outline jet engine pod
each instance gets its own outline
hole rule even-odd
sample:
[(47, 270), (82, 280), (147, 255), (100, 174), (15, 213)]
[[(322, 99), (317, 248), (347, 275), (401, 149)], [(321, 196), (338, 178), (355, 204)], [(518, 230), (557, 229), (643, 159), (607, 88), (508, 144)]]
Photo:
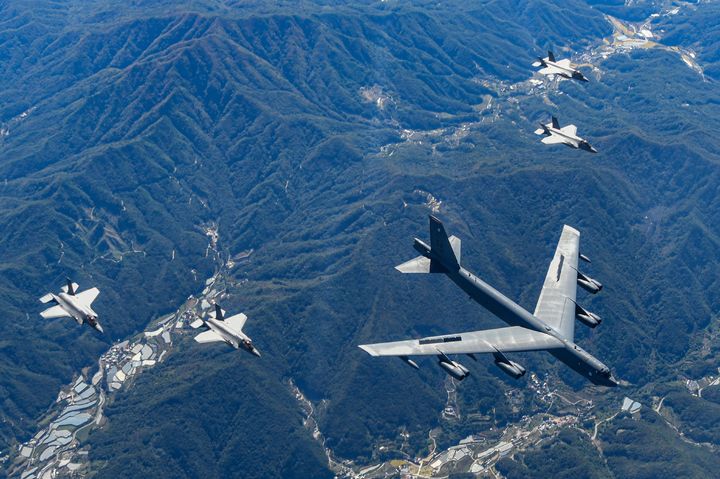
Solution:
[(495, 359), (495, 364), (504, 372), (515, 379), (522, 377), (526, 372), (525, 368), (516, 362), (507, 360), (508, 361), (499, 360)]
[(600, 282), (578, 271), (577, 274), (577, 282), (582, 288), (591, 293), (595, 294), (602, 290), (603, 286)]
[(444, 369), (450, 376), (460, 381), (464, 379), (470, 374), (468, 369), (461, 364), (455, 361), (450, 361), (445, 358), (440, 358), (439, 363), (440, 367)]
[(600, 324), (603, 320), (596, 314), (591, 312), (576, 304), (576, 309), (575, 311), (577, 319), (590, 328), (594, 328)]
[(419, 369), (419, 367), (417, 363), (409, 358), (408, 356), (399, 356), (400, 359), (407, 364), (415, 369)]

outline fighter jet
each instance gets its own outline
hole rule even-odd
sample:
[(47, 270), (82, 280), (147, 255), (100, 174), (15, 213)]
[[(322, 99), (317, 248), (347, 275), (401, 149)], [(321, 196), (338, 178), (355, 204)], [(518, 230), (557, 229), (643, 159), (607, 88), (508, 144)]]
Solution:
[(577, 127), (574, 125), (568, 125), (561, 128), (558, 119), (554, 116), (552, 116), (551, 122), (547, 124), (540, 124), (541, 128), (534, 131), (536, 135), (546, 135), (541, 141), (546, 144), (564, 144), (576, 149), (580, 149), (594, 153), (598, 151), (593, 147), (584, 139), (577, 135)]
[(247, 319), (246, 315), (242, 313), (226, 318), (224, 317), (225, 311), (217, 304), (215, 304), (215, 310), (210, 312), (207, 319), (199, 319), (193, 322), (190, 326), (196, 329), (204, 326), (207, 330), (198, 334), (194, 339), (199, 343), (225, 342), (236, 349), (243, 349), (260, 358), (260, 352), (254, 347), (250, 338), (241, 331)]
[(552, 260), (534, 313), (530, 313), (461, 266), (461, 240), (453, 236), (448, 238), (443, 225), (436, 217), (430, 215), (430, 246), (416, 238), (413, 245), (422, 255), (396, 267), (401, 273), (443, 273), (479, 304), (511, 326), (502, 328), (451, 334), (402, 341), (359, 345), (361, 349), (373, 356), (397, 356), (416, 369), (418, 365), (408, 357), (418, 355), (435, 356), (443, 370), (460, 381), (470, 374), (468, 369), (458, 361), (448, 358), (452, 354), (465, 354), (474, 359), (476, 353), (489, 353), (493, 355), (495, 364), (504, 372), (516, 379), (524, 375), (526, 371), (524, 367), (508, 358), (509, 353), (545, 350), (595, 384), (612, 387), (618, 384), (608, 367), (573, 342), (575, 318), (591, 327), (596, 327), (601, 321), (597, 315), (588, 311), (576, 302), (577, 284), (594, 294), (603, 289), (601, 284), (578, 270), (578, 259), (589, 260), (579, 253), (580, 232), (569, 226), (564, 226), (555, 254)]
[(564, 59), (557, 62), (552, 51), (548, 51), (548, 57), (544, 58), (538, 58), (538, 61), (533, 63), (533, 67), (543, 67), (538, 72), (544, 75), (558, 75), (564, 78), (577, 80), (587, 82), (588, 80), (576, 67), (572, 65), (569, 59)]
[(68, 277), (67, 284), (62, 286), (60, 294), (49, 293), (39, 299), (44, 304), (52, 302), (57, 304), (39, 313), (45, 319), (64, 317), (71, 317), (81, 324), (85, 322), (98, 331), (103, 333), (103, 329), (98, 321), (98, 316), (91, 307), (92, 303), (99, 294), (99, 290), (94, 287), (85, 291), (78, 293), (79, 284), (72, 282)]

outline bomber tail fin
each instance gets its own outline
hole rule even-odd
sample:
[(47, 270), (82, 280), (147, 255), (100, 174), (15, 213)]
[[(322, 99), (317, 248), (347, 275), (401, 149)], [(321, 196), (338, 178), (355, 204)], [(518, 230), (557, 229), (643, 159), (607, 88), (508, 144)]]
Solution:
[(456, 271), (460, 268), (461, 244), (460, 239), (455, 237), (449, 238), (441, 221), (437, 218), (431, 215), (430, 220), (431, 255), (433, 260), (438, 261), (442, 266), (448, 270)]
[(443, 273), (456, 271), (460, 268), (461, 252), (461, 240), (454, 236), (448, 237), (442, 223), (439, 219), (431, 215), (430, 218), (430, 230), (431, 244), (428, 245), (419, 239), (415, 238), (413, 247), (422, 255), (395, 267), (397, 270), (403, 273)]

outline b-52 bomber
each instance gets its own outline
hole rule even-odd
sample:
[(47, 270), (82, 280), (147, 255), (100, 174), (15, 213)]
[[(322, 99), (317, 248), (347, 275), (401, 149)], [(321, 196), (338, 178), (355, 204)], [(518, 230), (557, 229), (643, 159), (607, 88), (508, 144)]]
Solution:
[(574, 66), (572, 64), (569, 59), (565, 59), (557, 61), (552, 51), (548, 51), (548, 56), (545, 58), (538, 58), (538, 61), (533, 63), (533, 67), (543, 67), (538, 72), (544, 75), (557, 75), (567, 79), (572, 79), (585, 82), (589, 80)]
[(609, 368), (573, 342), (575, 318), (592, 328), (602, 321), (597, 315), (586, 310), (576, 302), (577, 284), (594, 294), (602, 289), (601, 283), (578, 271), (578, 259), (589, 261), (587, 257), (579, 254), (579, 231), (569, 226), (564, 226), (555, 254), (552, 260), (534, 313), (530, 313), (461, 266), (461, 240), (453, 236), (448, 238), (442, 223), (435, 216), (430, 216), (430, 246), (416, 238), (413, 246), (422, 255), (396, 267), (401, 273), (443, 273), (479, 304), (511, 326), (502, 328), (461, 333), (392, 342), (360, 345), (361, 349), (373, 356), (396, 356), (415, 368), (419, 367), (409, 356), (428, 355), (437, 357), (440, 366), (452, 377), (461, 380), (469, 375), (469, 370), (463, 365), (447, 356), (454, 354), (465, 354), (474, 359), (476, 353), (489, 353), (493, 355), (495, 364), (504, 372), (516, 379), (526, 374), (525, 368), (507, 357), (508, 353), (545, 350), (596, 385), (613, 387), (618, 385)]
[(91, 307), (92, 303), (99, 294), (99, 290), (94, 287), (82, 292), (78, 292), (79, 284), (72, 282), (68, 277), (67, 284), (62, 286), (59, 294), (48, 293), (39, 299), (43, 304), (52, 303), (57, 304), (41, 312), (40, 315), (45, 319), (64, 317), (70, 317), (76, 320), (80, 324), (86, 323), (103, 334), (103, 329), (98, 321), (98, 315)]
[(568, 125), (564, 127), (560, 127), (558, 119), (553, 115), (549, 124), (540, 124), (540, 128), (534, 131), (536, 135), (546, 135), (541, 141), (546, 144), (563, 144), (576, 149), (580, 149), (594, 153), (598, 153), (596, 149), (590, 145), (588, 141), (578, 136), (577, 135), (577, 127), (574, 125)]
[(224, 317), (225, 313), (218, 304), (215, 304), (215, 310), (209, 313), (207, 319), (198, 319), (191, 324), (192, 328), (196, 329), (204, 326), (207, 330), (198, 334), (194, 339), (199, 343), (224, 342), (236, 349), (243, 349), (260, 358), (260, 353), (254, 346), (251, 340), (242, 330), (247, 319), (246, 315), (242, 313), (226, 318)]

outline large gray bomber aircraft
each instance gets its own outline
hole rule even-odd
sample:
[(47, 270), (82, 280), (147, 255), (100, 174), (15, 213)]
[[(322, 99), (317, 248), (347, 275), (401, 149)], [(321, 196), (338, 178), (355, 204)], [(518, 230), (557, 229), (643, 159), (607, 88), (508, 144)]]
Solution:
[(396, 267), (401, 273), (443, 273), (479, 304), (511, 326), (502, 328), (453, 334), (401, 341), (360, 345), (361, 349), (373, 356), (396, 356), (415, 368), (419, 366), (408, 356), (419, 355), (437, 356), (441, 368), (460, 381), (469, 375), (469, 369), (447, 356), (454, 354), (466, 354), (475, 360), (475, 353), (492, 353), (497, 367), (516, 379), (525, 374), (525, 368), (507, 357), (507, 353), (545, 350), (596, 385), (613, 387), (618, 385), (609, 368), (573, 342), (575, 318), (591, 327), (596, 327), (601, 319), (576, 303), (577, 284), (594, 294), (602, 290), (602, 284), (578, 271), (578, 259), (589, 260), (579, 253), (579, 232), (572, 227), (564, 226), (555, 254), (549, 268), (534, 314), (527, 311), (461, 266), (461, 240), (453, 236), (448, 238), (442, 223), (435, 216), (430, 216), (430, 246), (416, 238), (413, 246), (422, 255)]
[(244, 349), (255, 356), (260, 357), (260, 353), (254, 346), (251, 340), (242, 330), (247, 319), (245, 314), (241, 313), (225, 318), (225, 311), (217, 304), (215, 304), (215, 310), (209, 313), (206, 319), (198, 319), (191, 324), (191, 327), (196, 329), (204, 326), (207, 329), (194, 337), (195, 341), (202, 344), (203, 343), (224, 342), (236, 349)]
[(70, 317), (76, 320), (80, 324), (86, 323), (98, 331), (102, 333), (103, 329), (98, 321), (98, 316), (91, 307), (92, 303), (99, 294), (99, 290), (94, 287), (82, 292), (78, 292), (79, 286), (67, 278), (67, 284), (61, 287), (61, 292), (57, 294), (49, 293), (39, 299), (43, 304), (54, 303), (55, 305), (41, 312), (40, 315), (45, 319), (64, 317)]

